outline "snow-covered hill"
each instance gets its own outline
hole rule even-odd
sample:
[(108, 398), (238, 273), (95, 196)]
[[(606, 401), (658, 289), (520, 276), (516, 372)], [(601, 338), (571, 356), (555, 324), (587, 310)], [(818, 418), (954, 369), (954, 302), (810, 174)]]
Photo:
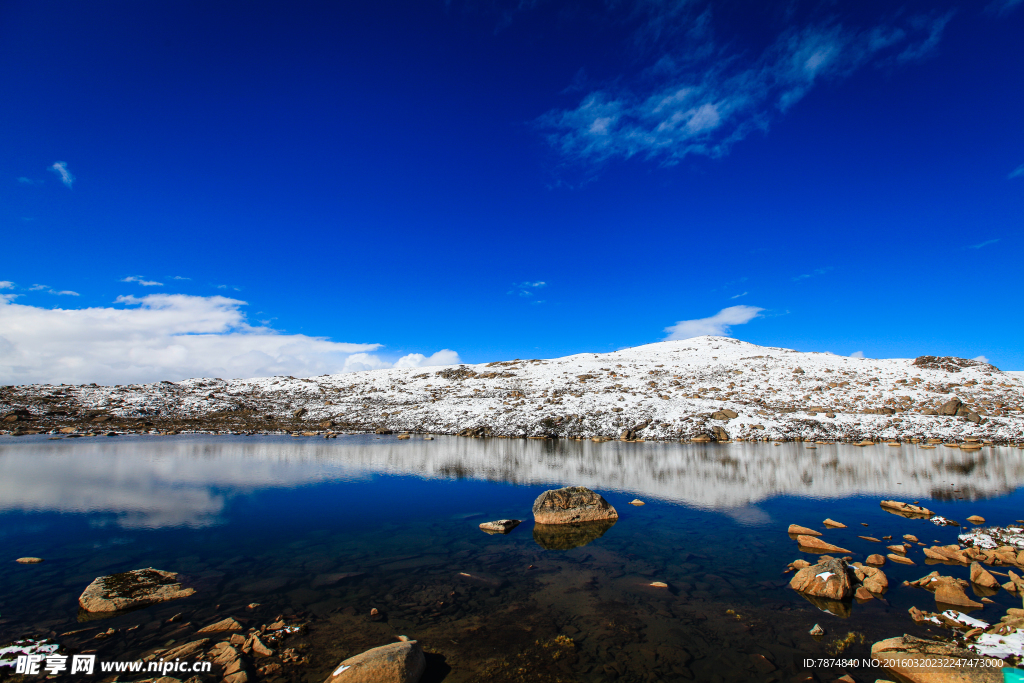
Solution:
[[(49, 386), (7, 387), (0, 395), (0, 412), (22, 411), (17, 421), (3, 424), (10, 429), (78, 425), (101, 429), (196, 429), (234, 431), (346, 431), (381, 430), (500, 436), (618, 437), (626, 429), (631, 437), (647, 439), (713, 438), (786, 439), (938, 438), (960, 440), (970, 437), (1017, 442), (1024, 441), (1024, 380), (985, 363), (956, 358), (864, 359), (759, 346), (728, 338), (708, 336), (651, 344), (610, 353), (429, 368), (379, 370), (305, 378), (279, 377), (239, 380), (205, 379), (122, 386)], [(956, 415), (933, 415), (953, 398), (963, 402)]]

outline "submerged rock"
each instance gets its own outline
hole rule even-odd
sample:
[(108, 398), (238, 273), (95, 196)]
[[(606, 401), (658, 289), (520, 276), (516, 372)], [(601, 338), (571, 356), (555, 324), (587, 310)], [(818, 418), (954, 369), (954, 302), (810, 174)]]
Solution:
[(147, 568), (96, 578), (85, 590), (79, 598), (79, 605), (86, 613), (107, 613), (127, 610), (190, 596), (195, 593), (195, 589), (183, 587), (177, 580), (178, 573)]
[(342, 661), (326, 679), (324, 683), (416, 683), (420, 680), (426, 665), (424, 654), (417, 641), (409, 640), (371, 649)]
[(618, 519), (618, 512), (602, 496), (585, 487), (567, 487), (562, 489), (545, 491), (536, 499), (532, 510), (537, 524), (551, 525), (610, 520)]
[(533, 537), (536, 543), (544, 549), (553, 550), (566, 550), (586, 545), (600, 537), (615, 524), (617, 520), (612, 519), (603, 521), (583, 522), (572, 524), (535, 524), (533, 531)]

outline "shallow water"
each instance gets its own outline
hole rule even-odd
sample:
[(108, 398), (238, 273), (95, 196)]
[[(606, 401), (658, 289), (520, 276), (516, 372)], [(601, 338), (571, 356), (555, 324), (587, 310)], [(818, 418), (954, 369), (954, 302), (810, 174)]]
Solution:
[[(844, 669), (806, 670), (802, 660), (837, 652), (848, 633), (855, 634), (843, 657), (866, 657), (872, 641), (905, 633), (927, 634), (907, 617), (907, 606), (935, 609), (931, 593), (898, 585), (931, 572), (919, 550), (910, 552), (919, 566), (885, 565), (891, 587), (884, 602), (853, 603), (848, 617), (825, 613), (789, 589), (786, 563), (803, 556), (785, 531), (790, 522), (817, 528), (827, 516), (850, 526), (826, 532), (826, 540), (851, 550), (855, 560), (885, 549), (856, 537), (914, 534), (927, 543), (954, 543), (958, 529), (890, 515), (878, 506), (879, 499), (918, 501), (940, 514), (959, 520), (976, 513), (998, 524), (1021, 518), (1024, 460), (1015, 448), (987, 448), (977, 452), (881, 446), (639, 443), (485, 439), (349, 436), (331, 440), (289, 437), (135, 436), (51, 440), (36, 436), (0, 440), (0, 542), (8, 558), (0, 566), (0, 644), (28, 635), (55, 635), (71, 649), (97, 649), (101, 656), (128, 660), (151, 648), (188, 640), (195, 629), (229, 615), (256, 626), (284, 613), (309, 625), (294, 641), (310, 660), (266, 679), (321, 681), (339, 660), (403, 634), (420, 640), (429, 653), (427, 680), (731, 681), (786, 680), (805, 672), (833, 681)], [(61, 637), (62, 633), (94, 626), (77, 621), (77, 597), (95, 576), (151, 566), (182, 573), (200, 589), (195, 596), (99, 622), (117, 633), (102, 641), (90, 641), (97, 630)], [(554, 539), (534, 532), (529, 508), (543, 489), (580, 484), (600, 492), (621, 514), (614, 526)], [(1001, 592), (972, 616), (993, 620), (1020, 601)], [(476, 525), (499, 517), (525, 520), (508, 535), (486, 535)], [(14, 565), (19, 556), (44, 557), (41, 565)], [(828, 632), (818, 641), (806, 633), (817, 622)], [(966, 577), (967, 568), (943, 567), (943, 572)], [(559, 635), (573, 639), (570, 646), (550, 644)], [(371, 622), (371, 607), (383, 616)]]

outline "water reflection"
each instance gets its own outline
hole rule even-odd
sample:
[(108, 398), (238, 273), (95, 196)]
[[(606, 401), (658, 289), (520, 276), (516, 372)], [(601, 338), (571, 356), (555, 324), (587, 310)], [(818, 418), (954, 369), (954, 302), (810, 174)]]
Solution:
[(356, 481), (382, 473), (444, 479), (472, 479), (534, 485), (583, 485), (602, 492), (611, 490), (725, 512), (742, 523), (761, 524), (771, 521), (754, 504), (781, 494), (828, 499), (864, 494), (898, 498), (975, 499), (1007, 494), (1024, 484), (1024, 462), (1012, 448), (992, 448), (971, 452), (957, 450), (829, 445), (812, 450), (801, 444), (707, 444), (590, 442), (445, 438), (398, 441), (393, 437), (353, 436), (332, 440), (280, 437), (194, 437), (182, 436), (50, 441), (40, 437), (0, 442), (0, 510), (112, 513), (122, 527), (206, 526), (218, 523), (228, 497), (237, 493), (270, 488), (287, 488), (327, 481)]

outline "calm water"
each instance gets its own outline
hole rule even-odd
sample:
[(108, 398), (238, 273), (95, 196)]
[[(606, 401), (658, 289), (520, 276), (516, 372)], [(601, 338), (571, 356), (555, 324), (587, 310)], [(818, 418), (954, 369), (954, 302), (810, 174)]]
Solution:
[[(420, 640), (429, 654), (426, 681), (707, 681), (788, 680), (803, 671), (802, 658), (836, 652), (849, 632), (855, 635), (843, 656), (866, 656), (872, 641), (905, 633), (926, 634), (905, 614), (909, 605), (935, 609), (931, 594), (898, 585), (930, 572), (919, 551), (911, 551), (919, 566), (885, 565), (891, 587), (884, 602), (853, 603), (847, 616), (825, 613), (789, 589), (784, 565), (802, 555), (785, 531), (790, 522), (816, 527), (828, 516), (850, 527), (825, 533), (828, 540), (854, 551), (855, 560), (885, 548), (856, 537), (915, 534), (924, 542), (954, 543), (957, 530), (887, 514), (877, 504), (883, 498), (917, 501), (954, 520), (978, 513), (996, 524), (1023, 517), (1024, 460), (1019, 449), (989, 448), (973, 453), (944, 449), (746, 444), (681, 444), (439, 438), (431, 441), (357, 435), (339, 438), (140, 436), (51, 440), (39, 436), (0, 440), (0, 545), (8, 559), (0, 564), (0, 644), (29, 635), (51, 635), (71, 649), (95, 649), (108, 658), (130, 659), (156, 646), (185, 642), (197, 628), (231, 615), (254, 627), (284, 613), (309, 625), (291, 644), (308, 656), (308, 665), (286, 669), (265, 679), (321, 681), (339, 660), (403, 634)], [(78, 623), (77, 597), (95, 576), (150, 566), (180, 572), (199, 589), (196, 596), (101, 621), (116, 634), (97, 642), (98, 623)], [(621, 515), (613, 527), (554, 538), (534, 535), (529, 509), (539, 492), (562, 485), (585, 485), (603, 494)], [(509, 535), (486, 535), (476, 527), (483, 520), (511, 517), (525, 521)], [(993, 620), (1020, 600), (999, 592), (995, 605), (971, 615)], [(19, 556), (43, 556), (42, 565), (16, 565)], [(572, 638), (572, 646), (543, 646), (557, 635)], [(819, 641), (806, 634), (816, 622), (828, 631)], [(834, 680), (842, 671), (817, 671), (818, 680)], [(943, 568), (943, 572), (966, 577), (966, 568)]]

